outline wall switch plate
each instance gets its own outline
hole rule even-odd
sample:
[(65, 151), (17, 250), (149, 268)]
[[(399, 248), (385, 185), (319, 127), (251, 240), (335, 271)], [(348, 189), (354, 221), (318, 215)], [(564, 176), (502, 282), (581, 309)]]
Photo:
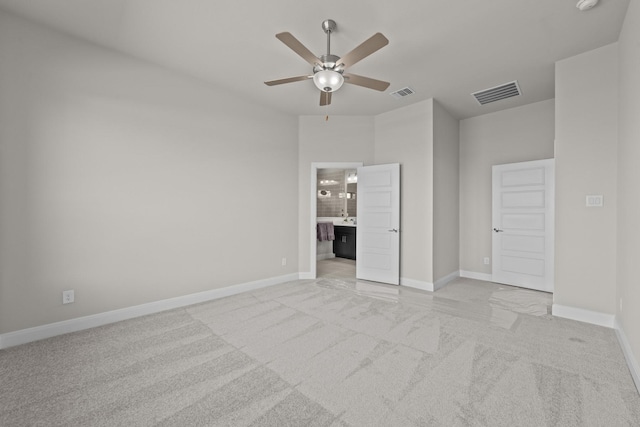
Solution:
[(490, 263), (490, 258), (488, 257), (484, 257), (483, 261), (484, 265), (489, 265)]
[(586, 206), (589, 207), (602, 207), (603, 205), (603, 195), (587, 195), (586, 198)]
[(285, 257), (283, 257), (281, 263), (282, 266), (286, 266), (287, 262), (287, 258)]
[(74, 294), (74, 290), (67, 290), (62, 292), (62, 303), (65, 304), (73, 303), (75, 299)]

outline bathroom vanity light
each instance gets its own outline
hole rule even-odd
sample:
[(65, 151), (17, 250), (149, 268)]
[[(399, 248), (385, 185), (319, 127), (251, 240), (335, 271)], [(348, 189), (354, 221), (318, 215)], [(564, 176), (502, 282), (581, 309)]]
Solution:
[(334, 185), (338, 184), (338, 182), (334, 180), (320, 180), (319, 184), (324, 186), (325, 185)]

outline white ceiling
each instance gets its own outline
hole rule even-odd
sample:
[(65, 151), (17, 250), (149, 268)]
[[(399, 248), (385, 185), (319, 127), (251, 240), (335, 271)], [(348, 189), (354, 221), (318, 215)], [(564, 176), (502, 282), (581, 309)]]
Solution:
[[(190, 75), (232, 91), (238, 96), (292, 114), (374, 115), (432, 97), (436, 99), (457, 118), (465, 118), (552, 98), (554, 94), (554, 62), (617, 41), (629, 0), (603, 0), (590, 11), (580, 13), (574, 0), (323, 0), (320, 6), (301, 0), (0, 0), (0, 8), (71, 34)], [(349, 72), (392, 82), (386, 93), (347, 84), (334, 93), (331, 107), (319, 107), (319, 92), (310, 80), (267, 88), (263, 81), (308, 74), (311, 66), (273, 36), (287, 30), (318, 56), (326, 51), (326, 37), (321, 28), (322, 21), (328, 17), (337, 21), (338, 29), (332, 36), (331, 51), (338, 56), (345, 54), (376, 32), (382, 32), (390, 41), (389, 45), (350, 68)], [(480, 107), (470, 93), (518, 79), (523, 95)], [(408, 86), (417, 93), (397, 101), (387, 93)]]

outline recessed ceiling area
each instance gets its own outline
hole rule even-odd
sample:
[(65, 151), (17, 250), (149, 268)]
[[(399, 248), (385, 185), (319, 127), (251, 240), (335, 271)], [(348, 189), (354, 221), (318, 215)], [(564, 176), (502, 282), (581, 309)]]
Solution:
[[(74, 36), (166, 67), (221, 87), (245, 99), (294, 115), (375, 115), (429, 98), (435, 98), (455, 117), (461, 119), (554, 98), (554, 62), (617, 41), (629, 0), (602, 0), (593, 8), (583, 12), (576, 8), (576, 0), (538, 0), (530, 2), (507, 0), (470, 1), (466, 0), (409, 0), (357, 2), (326, 0), (322, 11), (332, 11), (329, 16), (304, 2), (286, 0), (231, 2), (198, 0), (0, 0), (0, 8)], [(389, 39), (389, 45), (354, 65), (350, 72), (391, 82), (385, 93), (345, 84), (334, 96), (330, 107), (318, 106), (318, 91), (310, 80), (270, 88), (262, 82), (288, 76), (308, 74), (312, 68), (276, 38), (274, 34), (286, 31), (291, 33), (315, 54), (322, 55), (326, 49), (326, 36), (320, 26), (329, 17), (337, 22), (338, 28), (331, 36), (331, 51), (339, 57), (379, 31)], [(522, 92), (519, 96), (481, 106), (470, 94), (516, 80)], [(388, 95), (408, 86), (415, 92), (412, 96), (396, 98)]]

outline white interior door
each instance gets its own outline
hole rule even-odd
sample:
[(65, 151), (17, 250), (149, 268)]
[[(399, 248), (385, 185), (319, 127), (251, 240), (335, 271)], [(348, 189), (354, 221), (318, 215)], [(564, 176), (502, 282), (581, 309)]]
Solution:
[(400, 217), (400, 164), (395, 164), (358, 167), (357, 218), (356, 261), (356, 277), (360, 279), (399, 285)]
[(493, 206), (492, 255), (493, 259), (492, 280), (496, 282), (550, 292), (554, 290), (554, 159), (493, 166), (493, 189), (492, 202)]

